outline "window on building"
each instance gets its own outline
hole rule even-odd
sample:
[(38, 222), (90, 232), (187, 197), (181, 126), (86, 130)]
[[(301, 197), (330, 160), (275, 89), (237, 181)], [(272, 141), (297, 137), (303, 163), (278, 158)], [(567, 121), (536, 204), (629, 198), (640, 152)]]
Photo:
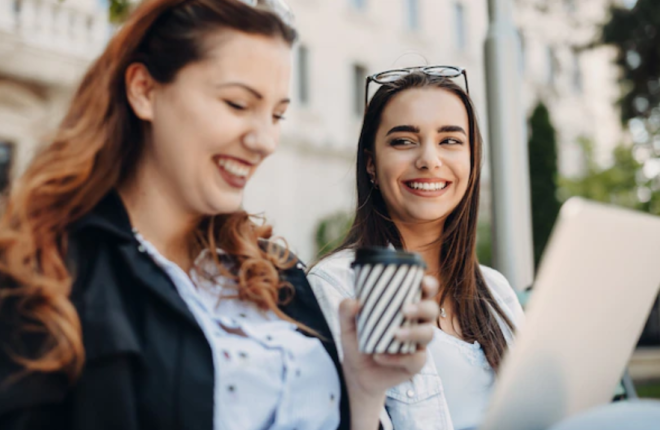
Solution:
[(554, 85), (557, 71), (557, 62), (553, 47), (546, 47), (546, 83), (549, 85)]
[(415, 31), (420, 28), (420, 19), (419, 0), (406, 0), (405, 2), (406, 8), (407, 26), (409, 30)]
[(582, 72), (579, 53), (577, 51), (573, 51), (572, 60), (573, 63), (572, 68), (572, 72), (573, 74), (572, 79), (573, 89), (577, 92), (582, 92), (583, 86), (582, 76)]
[(526, 66), (526, 50), (525, 39), (523, 34), (521, 30), (517, 30), (518, 40), (518, 52), (519, 70), (524, 73)]
[(309, 61), (309, 51), (307, 47), (303, 45), (301, 45), (298, 50), (297, 73), (298, 82), (297, 80), (298, 100), (303, 105), (308, 105), (310, 101), (310, 84)]
[(573, 13), (576, 12), (577, 8), (577, 0), (564, 0), (564, 5), (566, 9), (569, 13)]
[(454, 14), (455, 36), (455, 42), (457, 50), (464, 50), (467, 46), (467, 29), (465, 7), (461, 2), (455, 2), (454, 5)]
[(13, 158), (14, 148), (13, 144), (9, 142), (0, 140), (0, 191), (5, 191), (9, 184), (11, 177), (11, 170)]
[(351, 3), (353, 7), (359, 10), (363, 10), (366, 8), (367, 0), (350, 0)]
[(366, 67), (358, 64), (354, 64), (353, 69), (353, 108), (355, 115), (361, 117), (364, 113), (365, 106), (364, 105), (365, 83), (367, 72)]

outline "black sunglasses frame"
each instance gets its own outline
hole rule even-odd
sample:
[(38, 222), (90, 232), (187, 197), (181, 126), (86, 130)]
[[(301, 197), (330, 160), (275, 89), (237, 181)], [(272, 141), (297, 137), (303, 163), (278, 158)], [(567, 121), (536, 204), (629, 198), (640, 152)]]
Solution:
[(366, 78), (365, 93), (364, 108), (368, 107), (369, 97), (369, 86), (371, 82), (374, 82), (383, 85), (390, 82), (384, 81), (380, 81), (377, 77), (387, 73), (400, 72), (403, 74), (408, 74), (419, 71), (428, 75), (429, 76), (443, 76), (438, 74), (430, 73), (430, 69), (443, 69), (441, 68), (455, 70), (456, 74), (452, 76), (444, 76), (452, 79), (462, 75), (464, 77), (466, 93), (469, 95), (469, 91), (467, 73), (466, 69), (455, 66), (425, 66), (423, 67), (412, 67), (399, 69), (395, 69), (384, 71), (371, 75)]

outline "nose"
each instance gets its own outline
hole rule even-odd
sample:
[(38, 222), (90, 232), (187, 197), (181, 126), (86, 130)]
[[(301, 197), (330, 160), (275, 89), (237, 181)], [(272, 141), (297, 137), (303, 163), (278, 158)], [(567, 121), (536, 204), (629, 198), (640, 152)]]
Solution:
[(256, 152), (263, 158), (273, 153), (277, 146), (279, 138), (279, 133), (275, 125), (260, 123), (253, 126), (243, 135), (242, 140), (243, 145), (252, 152)]
[(433, 143), (425, 144), (421, 146), (421, 151), (415, 163), (416, 168), (422, 170), (432, 170), (441, 167), (443, 164), (438, 146), (434, 141)]

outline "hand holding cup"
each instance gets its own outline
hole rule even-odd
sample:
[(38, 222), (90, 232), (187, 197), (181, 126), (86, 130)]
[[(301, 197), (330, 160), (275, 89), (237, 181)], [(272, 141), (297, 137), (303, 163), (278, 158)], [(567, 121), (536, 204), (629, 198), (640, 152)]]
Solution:
[(438, 282), (433, 277), (427, 276), (423, 278), (421, 292), (421, 301), (404, 305), (402, 310), (405, 321), (416, 321), (416, 324), (395, 328), (393, 338), (401, 344), (410, 344), (415, 345), (415, 349), (401, 353), (381, 353), (369, 354), (361, 352), (358, 346), (358, 336), (356, 316), (360, 310), (361, 305), (357, 300), (345, 299), (340, 306), (340, 320), (342, 344), (344, 355), (343, 368), (349, 391), (353, 395), (379, 395), (388, 389), (408, 380), (422, 369), (427, 360), (426, 347), (433, 339), (434, 327), (439, 316), (439, 307), (435, 300), (438, 292)]

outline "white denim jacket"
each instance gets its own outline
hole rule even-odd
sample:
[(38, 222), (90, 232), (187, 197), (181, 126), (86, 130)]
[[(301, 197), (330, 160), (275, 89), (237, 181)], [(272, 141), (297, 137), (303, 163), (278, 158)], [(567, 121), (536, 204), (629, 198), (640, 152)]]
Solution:
[[(422, 370), (409, 381), (388, 390), (385, 407), (395, 430), (454, 430), (441, 380), (435, 366), (435, 361), (429, 352), (427, 361)], [(338, 309), (340, 302), (346, 298), (354, 298), (354, 273), (351, 267), (354, 256), (354, 250), (344, 250), (324, 259), (312, 268), (308, 275), (308, 279), (320, 305), (338, 346), (340, 349)], [(515, 293), (504, 276), (495, 270), (481, 265), (482, 273), (491, 292), (498, 304), (516, 328), (520, 325), (524, 317), (522, 309)], [(508, 344), (512, 342), (514, 335), (501, 318), (497, 318)]]

